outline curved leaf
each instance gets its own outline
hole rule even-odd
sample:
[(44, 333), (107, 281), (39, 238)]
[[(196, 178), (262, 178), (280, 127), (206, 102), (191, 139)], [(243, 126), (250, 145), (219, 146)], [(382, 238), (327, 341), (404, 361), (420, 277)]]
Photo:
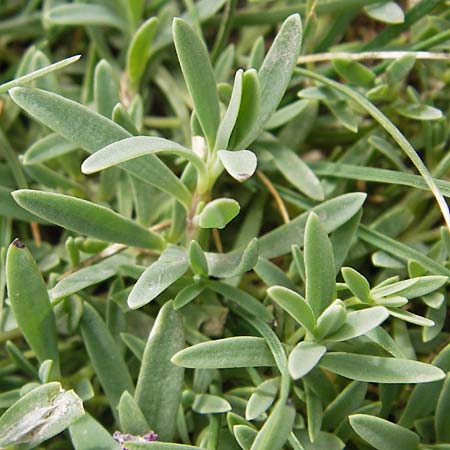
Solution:
[(156, 249), (163, 249), (165, 245), (164, 239), (157, 234), (140, 226), (136, 223), (104, 207), (88, 201), (65, 195), (24, 189), (16, 191), (12, 194), (17, 203), (28, 211), (50, 222), (78, 233), (90, 236), (109, 242), (119, 242), (126, 245)]

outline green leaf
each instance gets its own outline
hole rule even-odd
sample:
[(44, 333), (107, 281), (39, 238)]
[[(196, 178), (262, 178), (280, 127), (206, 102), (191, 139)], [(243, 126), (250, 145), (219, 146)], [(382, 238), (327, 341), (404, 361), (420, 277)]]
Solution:
[(228, 198), (218, 198), (208, 203), (202, 211), (194, 218), (198, 223), (201, 228), (215, 228), (222, 229), (239, 214), (240, 208), (239, 204), (236, 200)]
[(150, 428), (141, 410), (131, 394), (125, 390), (121, 397), (117, 408), (118, 412), (121, 429), (124, 433), (128, 433), (134, 435), (143, 435), (147, 433)]
[(26, 84), (43, 77), (48, 74), (72, 64), (80, 59), (81, 55), (76, 55), (62, 60), (26, 74), (7, 82), (0, 85), (0, 94), (4, 93), (16, 87)]
[(323, 425), (328, 429), (335, 429), (342, 421), (346, 420), (349, 415), (356, 410), (363, 404), (368, 388), (368, 384), (363, 382), (353, 381), (347, 385), (331, 403), (327, 407), (324, 413), (323, 420)]
[(207, 139), (210, 148), (214, 147), (216, 136), (220, 121), (220, 116), (219, 101), (214, 74), (205, 45), (199, 38), (193, 29), (183, 19), (175, 18), (173, 24), (173, 35), (175, 46), (182, 71), (194, 104), (196, 114)]
[(194, 240), (189, 244), (188, 255), (189, 265), (194, 274), (200, 275), (208, 278), (208, 262), (206, 258), (205, 254), (199, 244)]
[(288, 362), (289, 372), (294, 380), (300, 379), (310, 372), (318, 363), (327, 350), (325, 346), (319, 345), (312, 342), (300, 342), (290, 353)]
[(385, 72), (386, 77), (389, 85), (393, 85), (399, 82), (404, 80), (404, 79), (412, 69), (414, 66), (416, 61), (416, 57), (414, 53), (406, 55), (390, 63)]
[(231, 405), (224, 399), (220, 397), (215, 395), (205, 394), (196, 394), (192, 407), (193, 411), (194, 411), (200, 414), (213, 414), (222, 413), (232, 410)]
[(61, 137), (60, 135), (52, 133), (37, 141), (27, 149), (22, 160), (23, 165), (28, 165), (39, 164), (54, 158), (62, 156), (77, 149), (77, 146)]
[(423, 121), (438, 120), (442, 118), (442, 111), (434, 107), (426, 105), (416, 104), (411, 104), (400, 107), (395, 108), (396, 112), (402, 116), (412, 119), (417, 120)]
[(426, 383), (444, 378), (444, 372), (438, 368), (429, 364), (405, 359), (390, 358), (337, 352), (327, 353), (321, 360), (319, 364), (320, 366), (337, 374), (354, 380), (378, 383)]
[(115, 341), (104, 322), (98, 313), (91, 305), (84, 303), (82, 319), (80, 324), (82, 337), (89, 357), (102, 387), (108, 399), (113, 414), (117, 414), (117, 406), (124, 391), (134, 393), (134, 386), (126, 364)]
[[(271, 259), (289, 253), (293, 244), (300, 244), (303, 242), (306, 223), (310, 213), (308, 212), (301, 214), (287, 224), (283, 225), (261, 237), (258, 241), (259, 245), (259, 255), (267, 259)], [(328, 234), (333, 231), (345, 223), (357, 213), (360, 209), (365, 200), (366, 195), (361, 193), (349, 193), (324, 202), (312, 209), (318, 216), (323, 218), (323, 225)]]
[(107, 61), (103, 59), (96, 65), (94, 75), (94, 99), (96, 111), (106, 117), (111, 118), (113, 110), (116, 104), (120, 102), (119, 93), (119, 82), (117, 78), (116, 73), (112, 67)]
[(314, 443), (320, 431), (322, 425), (323, 415), (323, 406), (321, 400), (308, 385), (305, 386), (306, 402), (307, 414), (308, 432), (310, 441)]
[(407, 311), (391, 307), (388, 307), (389, 314), (397, 318), (405, 321), (411, 323), (421, 326), (426, 327), (432, 327), (436, 324), (431, 320), (426, 318)]
[(254, 390), (247, 403), (245, 415), (246, 420), (250, 421), (255, 419), (268, 410), (273, 403), (277, 394), (280, 382), (279, 378), (273, 378), (263, 382)]
[(121, 446), (114, 440), (109, 432), (104, 428), (93, 418), (88, 414), (86, 414), (70, 426), (69, 430), (72, 443), (75, 450), (120, 450)]
[(341, 300), (337, 299), (329, 306), (325, 309), (319, 317), (317, 321), (317, 326), (314, 332), (315, 341), (319, 341), (331, 334), (339, 330), (344, 324), (347, 318), (347, 314), (345, 304)]
[(215, 145), (215, 149), (219, 150), (228, 148), (229, 141), (238, 117), (241, 103), (243, 87), (243, 72), (240, 68), (236, 73), (232, 93), (227, 109), (218, 129), (216, 141)]
[(129, 45), (127, 53), (127, 61), (126, 68), (128, 76), (132, 85), (136, 89), (138, 88), (141, 78), (144, 73), (150, 54), (150, 47), (158, 27), (158, 17), (152, 17), (142, 23), (142, 24), (135, 33)]
[(304, 449), (305, 450), (342, 450), (345, 448), (345, 444), (336, 436), (332, 434), (323, 432), (319, 432), (317, 435), (314, 443), (311, 443), (310, 439), (308, 435), (308, 431), (304, 430), (300, 430), (295, 433), (299, 438), (299, 440)]
[(319, 180), (311, 169), (303, 161), (303, 160), (292, 151), (287, 148), (280, 145), (276, 145), (272, 152), (274, 164), (286, 179), (301, 192), (314, 200), (320, 201), (324, 200), (324, 192)]
[(378, 417), (361, 414), (355, 414), (349, 418), (352, 427), (360, 437), (378, 450), (416, 450), (420, 441), (419, 436), (415, 433), (400, 426)]
[(345, 323), (334, 333), (328, 336), (327, 335), (327, 340), (337, 342), (348, 340), (362, 335), (375, 328), (385, 321), (389, 316), (388, 310), (382, 306), (378, 306), (361, 310), (348, 313)]
[(162, 254), (157, 261), (150, 265), (140, 277), (132, 289), (128, 298), (128, 304), (130, 308), (135, 309), (140, 308), (156, 298), (162, 292), (183, 275), (187, 271), (189, 267), (185, 250), (170, 244)]
[(231, 278), (249, 271), (258, 263), (258, 242), (257, 238), (251, 239), (246, 248), (242, 251), (233, 251), (229, 253), (206, 253), (209, 269), (209, 275), (219, 278)]
[[(9, 92), (12, 99), (29, 114), (72, 143), (92, 153), (114, 142), (130, 137), (130, 133), (112, 121), (78, 103), (55, 94), (37, 89), (25, 88), (15, 88)], [(191, 195), (184, 184), (173, 174), (171, 170), (154, 155), (148, 155), (145, 161), (131, 161), (119, 166), (141, 180), (171, 194), (187, 208), (191, 205)], [(65, 120), (61, 121), (61, 111), (63, 111)]]
[(302, 36), (302, 24), (299, 14), (295, 14), (290, 16), (285, 20), (273, 42), (270, 49), (265, 58), (261, 67), (258, 72), (258, 76), (261, 84), (261, 99), (259, 112), (255, 122), (251, 129), (241, 140), (237, 145), (238, 148), (245, 148), (256, 139), (267, 121), (278, 106), (287, 88), (297, 61), (300, 52)]
[(242, 91), (240, 104), (238, 114), (232, 134), (229, 140), (229, 148), (244, 148), (241, 146), (236, 145), (249, 135), (257, 119), (260, 108), (261, 96), (261, 87), (257, 72), (255, 69), (250, 69), (244, 72), (242, 83)]
[(10, 407), (0, 418), (0, 446), (7, 448), (19, 448), (24, 450), (37, 447), (40, 443), (47, 440), (63, 431), (84, 414), (82, 402), (73, 390), (67, 391), (63, 390), (60, 383), (54, 382), (37, 387), (23, 396)]
[(298, 100), (287, 105), (275, 111), (265, 125), (264, 128), (268, 130), (274, 129), (279, 127), (288, 123), (293, 119), (304, 111), (309, 105), (309, 101), (305, 100)]
[(180, 404), (184, 377), (184, 369), (172, 363), (171, 358), (184, 347), (184, 339), (183, 326), (180, 315), (173, 309), (172, 302), (167, 302), (160, 310), (147, 341), (136, 387), (135, 399), (151, 428), (155, 430), (161, 440), (166, 441), (172, 440), (175, 432), (177, 412)]
[(14, 189), (4, 187), (0, 186), (0, 216), (17, 219), (23, 221), (30, 222), (34, 221), (38, 223), (46, 223), (42, 219), (28, 212), (22, 208), (16, 203), (11, 195)]
[(326, 231), (319, 218), (315, 213), (311, 213), (308, 218), (305, 228), (304, 246), (306, 285), (306, 300), (313, 310), (317, 318), (328, 306), (333, 301), (335, 294), (335, 272), (333, 252), (331, 244)]
[(163, 138), (147, 136), (135, 136), (112, 143), (93, 154), (84, 161), (81, 168), (82, 172), (86, 174), (91, 174), (128, 161), (144, 156), (160, 153), (171, 153), (183, 157), (193, 164), (197, 170), (201, 179), (206, 181), (207, 177), (207, 171), (205, 163), (192, 151), (172, 141)]
[(364, 66), (356, 61), (345, 59), (336, 58), (332, 60), (333, 66), (337, 73), (342, 77), (350, 84), (359, 86), (370, 87), (373, 83), (375, 79), (375, 74)]
[(390, 24), (398, 24), (404, 22), (404, 14), (402, 9), (395, 2), (391, 1), (386, 1), (388, 2), (383, 2), (371, 4), (364, 7), (366, 14), (372, 18), (379, 21)]
[(286, 311), (302, 326), (311, 333), (313, 333), (315, 328), (315, 318), (314, 313), (311, 307), (300, 294), (281, 286), (273, 286), (268, 289), (268, 295), (280, 306)]
[(9, 247), (6, 259), (6, 276), (9, 299), (16, 320), (21, 332), (41, 364), (48, 359), (53, 360), (53, 377), (59, 377), (60, 372), (59, 365), (59, 356), (57, 344), (57, 334), (55, 317), (50, 302), (46, 286), (35, 261), (29, 251), (17, 238)]
[(349, 107), (348, 103), (344, 101), (339, 100), (337, 101), (327, 101), (325, 102), (327, 106), (340, 124), (349, 130), (353, 133), (358, 133), (358, 121), (356, 117)]
[(238, 443), (243, 450), (250, 450), (251, 446), (253, 443), (257, 434), (256, 430), (246, 425), (235, 425), (232, 430), (235, 438)]
[(372, 293), (374, 297), (378, 298), (392, 295), (401, 296), (408, 298), (416, 298), (430, 293), (440, 288), (448, 281), (448, 277), (442, 276), (424, 276), (410, 279), (387, 285), (380, 288), (377, 287), (373, 288)]
[(44, 20), (51, 25), (78, 26), (107, 26), (116, 28), (123, 31), (127, 28), (126, 20), (114, 13), (112, 9), (106, 7), (98, 4), (64, 4), (62, 5), (53, 7), (45, 13)]
[(157, 234), (140, 226), (136, 223), (102, 206), (77, 198), (60, 194), (23, 189), (16, 191), (12, 194), (17, 203), (26, 210), (50, 222), (72, 231), (94, 237), (109, 242), (119, 242), (126, 245), (156, 249), (163, 249), (165, 245), (164, 239)]
[(296, 287), (295, 285), (282, 269), (275, 264), (263, 258), (258, 258), (258, 262), (254, 268), (254, 270), (267, 286), (279, 285), (295, 291)]
[(263, 338), (246, 336), (242, 336), (214, 340), (216, 341), (203, 342), (190, 347), (179, 352), (172, 358), (172, 363), (188, 368), (210, 369), (219, 368), (254, 367), (274, 366), (275, 363), (271, 352)]
[(181, 308), (188, 304), (200, 295), (204, 291), (205, 287), (204, 283), (198, 282), (194, 282), (194, 283), (187, 285), (182, 290), (178, 292), (174, 300), (173, 306), (176, 310)]
[(61, 279), (49, 292), (52, 301), (58, 300), (78, 292), (88, 287), (102, 282), (110, 278), (119, 272), (120, 267), (130, 260), (122, 255), (116, 255), (98, 263), (81, 269)]
[(257, 158), (255, 154), (248, 150), (233, 151), (219, 150), (218, 153), (219, 158), (227, 172), (235, 179), (240, 182), (246, 181), (248, 179), (253, 175), (256, 170), (257, 164)]
[(343, 267), (341, 270), (345, 282), (353, 294), (359, 299), (365, 303), (368, 303), (370, 298), (370, 287), (369, 283), (365, 277), (357, 271), (349, 267)]
[(281, 401), (278, 401), (271, 413), (269, 417), (265, 422), (263, 426), (258, 433), (251, 447), (251, 450), (280, 450), (286, 442), (293, 428), (296, 412), (294, 407)]

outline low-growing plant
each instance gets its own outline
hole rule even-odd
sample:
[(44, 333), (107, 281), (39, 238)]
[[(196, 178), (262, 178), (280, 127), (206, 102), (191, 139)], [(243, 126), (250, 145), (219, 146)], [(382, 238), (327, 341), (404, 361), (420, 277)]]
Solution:
[(450, 355), (446, 291), (450, 273), (450, 214), (445, 198), (450, 196), (449, 122), (449, 2), (434, 0), (410, 2), (343, 0), (287, 1), (185, 0), (183, 8), (174, 1), (4, 1), (0, 5), (0, 56), (2, 63), (0, 146), (0, 343), (0, 448), (7, 450), (45, 449), (262, 450), (340, 450), (344, 449), (413, 450), (450, 449)]

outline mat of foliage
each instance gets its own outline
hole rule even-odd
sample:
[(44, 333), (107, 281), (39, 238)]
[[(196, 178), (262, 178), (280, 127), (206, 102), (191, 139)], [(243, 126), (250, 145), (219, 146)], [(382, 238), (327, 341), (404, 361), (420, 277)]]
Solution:
[(450, 2), (443, 0), (151, 0), (2, 0), (0, 8), (0, 449), (123, 450), (344, 450), (449, 450), (450, 442), (450, 348), (446, 291), (450, 275), (450, 215), (446, 200), (450, 195), (450, 88)]

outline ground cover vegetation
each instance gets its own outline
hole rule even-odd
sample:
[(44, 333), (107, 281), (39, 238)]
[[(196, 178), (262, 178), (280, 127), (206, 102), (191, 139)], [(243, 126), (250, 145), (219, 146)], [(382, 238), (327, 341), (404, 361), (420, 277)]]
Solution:
[(387, 1), (377, 0), (91, 0), (1, 0), (0, 9), (0, 448), (7, 450), (43, 449), (108, 450), (282, 450), (438, 450), (450, 450), (450, 344), (446, 292), (450, 274), (450, 216), (446, 200), (450, 196), (449, 89), (450, 4), (444, 0)]

